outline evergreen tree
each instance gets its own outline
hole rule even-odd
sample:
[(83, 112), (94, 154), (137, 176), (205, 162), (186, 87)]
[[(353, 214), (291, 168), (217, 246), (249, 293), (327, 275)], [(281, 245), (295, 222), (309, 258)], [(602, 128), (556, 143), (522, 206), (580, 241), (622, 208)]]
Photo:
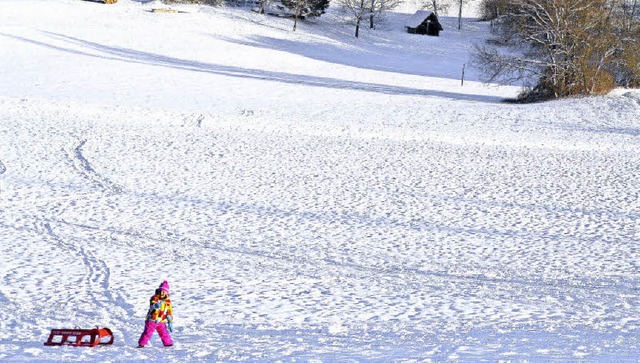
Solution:
[(294, 12), (297, 17), (318, 17), (324, 14), (329, 5), (330, 0), (280, 0), (280, 2), (284, 8), (288, 9)]

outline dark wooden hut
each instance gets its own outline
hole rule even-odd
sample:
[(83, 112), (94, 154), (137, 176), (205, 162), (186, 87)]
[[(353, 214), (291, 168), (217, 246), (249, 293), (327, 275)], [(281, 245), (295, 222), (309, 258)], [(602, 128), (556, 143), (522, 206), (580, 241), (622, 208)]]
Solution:
[(439, 36), (439, 32), (443, 30), (443, 29), (437, 18), (436, 14), (430, 11), (423, 10), (419, 10), (409, 18), (406, 24), (406, 28), (408, 33), (415, 34), (425, 34), (435, 36)]

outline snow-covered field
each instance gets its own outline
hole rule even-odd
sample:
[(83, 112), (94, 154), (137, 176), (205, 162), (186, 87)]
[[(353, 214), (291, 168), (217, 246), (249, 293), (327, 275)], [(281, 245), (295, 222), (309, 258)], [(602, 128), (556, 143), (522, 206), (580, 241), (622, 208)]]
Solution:
[[(487, 35), (488, 25), (467, 19), (459, 32), (456, 18), (442, 18), (446, 30), (438, 37), (409, 35), (402, 30), (407, 13), (391, 13), (377, 31), (362, 29), (360, 40), (353, 38), (354, 27), (336, 9), (291, 31), (292, 20), (261, 16), (240, 8), (182, 6), (183, 14), (151, 13), (160, 3), (123, 0), (111, 6), (75, 0), (3, 0), (0, 7), (0, 361), (326, 361), (466, 361), (577, 361), (636, 362), (640, 357), (640, 90), (617, 90), (608, 96), (528, 105), (504, 104), (499, 100), (517, 95), (519, 88), (483, 85), (468, 64), (470, 49)], [(171, 283), (175, 315), (175, 347), (163, 349), (156, 334), (150, 348), (136, 349), (150, 295), (164, 278)], [(50, 328), (89, 327), (107, 326), (115, 332), (115, 345), (96, 348), (44, 347)], [(463, 64), (467, 64), (464, 86), (459, 82)]]

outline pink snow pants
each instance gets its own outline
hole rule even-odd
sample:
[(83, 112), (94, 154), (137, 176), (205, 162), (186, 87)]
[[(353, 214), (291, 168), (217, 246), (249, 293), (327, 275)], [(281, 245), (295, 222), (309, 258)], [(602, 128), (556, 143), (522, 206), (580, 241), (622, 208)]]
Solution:
[(164, 346), (169, 346), (173, 344), (172, 338), (167, 330), (165, 323), (157, 323), (153, 321), (146, 321), (144, 330), (140, 337), (138, 344), (141, 346), (146, 346), (152, 336), (154, 331), (157, 331)]

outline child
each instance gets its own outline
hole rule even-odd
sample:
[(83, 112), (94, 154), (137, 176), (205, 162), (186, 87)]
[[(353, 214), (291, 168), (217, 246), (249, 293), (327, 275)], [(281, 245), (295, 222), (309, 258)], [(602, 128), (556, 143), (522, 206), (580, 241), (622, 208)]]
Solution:
[(144, 347), (149, 341), (153, 334), (154, 330), (158, 332), (164, 346), (167, 347), (174, 345), (172, 339), (167, 329), (167, 324), (169, 331), (173, 332), (173, 325), (172, 306), (169, 297), (169, 285), (167, 281), (163, 281), (159, 288), (155, 290), (155, 295), (150, 298), (150, 307), (146, 317), (145, 328), (139, 340), (138, 348)]

